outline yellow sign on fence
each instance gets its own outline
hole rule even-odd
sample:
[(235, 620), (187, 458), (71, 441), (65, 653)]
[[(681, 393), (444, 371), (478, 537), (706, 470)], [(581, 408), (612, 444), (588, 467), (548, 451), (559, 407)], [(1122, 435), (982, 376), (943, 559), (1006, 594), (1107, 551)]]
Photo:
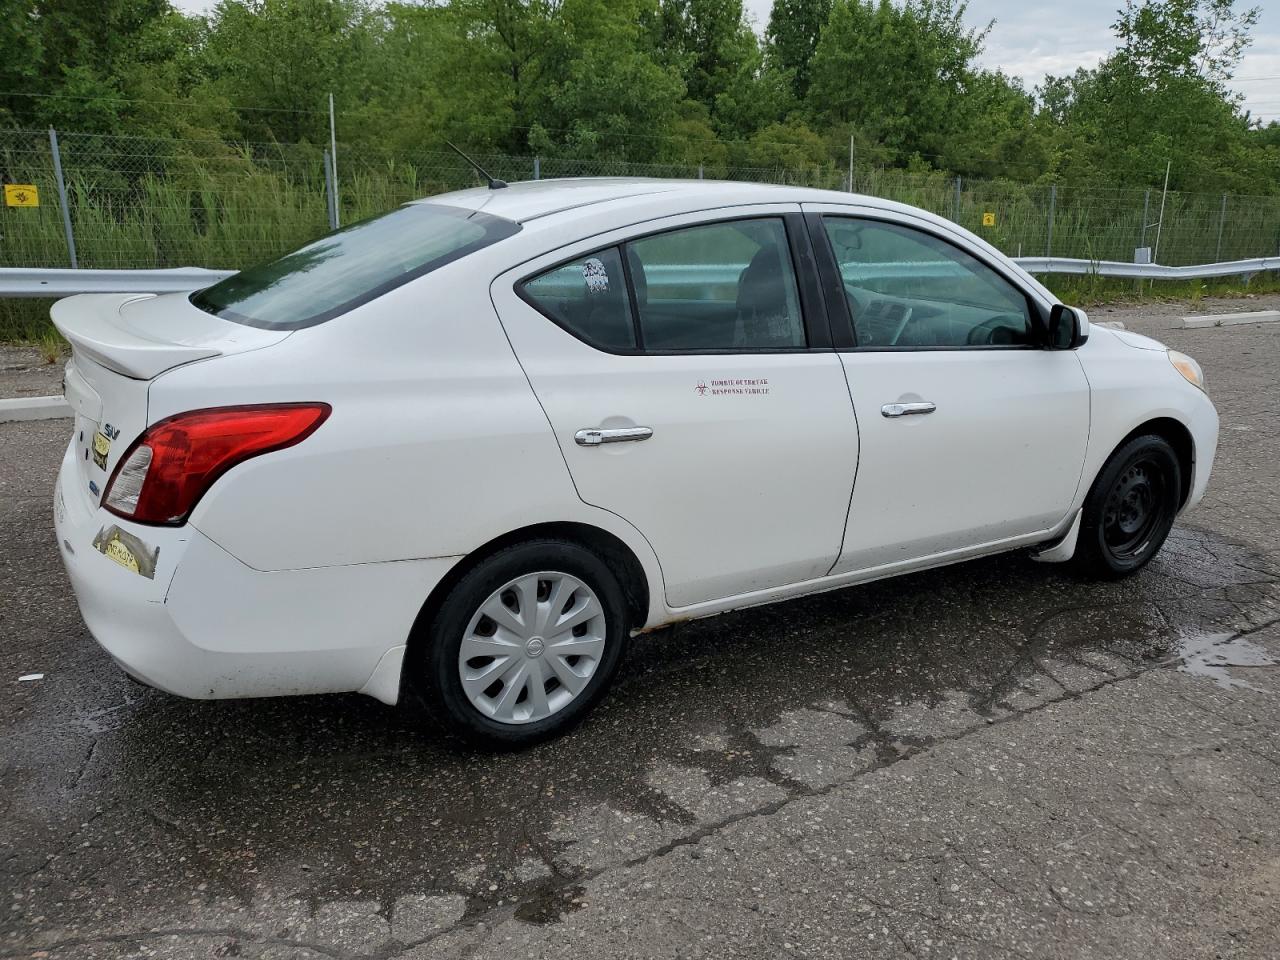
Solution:
[(982, 218), (982, 225), (985, 227), (991, 227), (995, 226), (996, 220), (994, 212), (984, 212)]
[(5, 205), (12, 207), (39, 207), (38, 189), (35, 185), (23, 184), (4, 184), (4, 191)]

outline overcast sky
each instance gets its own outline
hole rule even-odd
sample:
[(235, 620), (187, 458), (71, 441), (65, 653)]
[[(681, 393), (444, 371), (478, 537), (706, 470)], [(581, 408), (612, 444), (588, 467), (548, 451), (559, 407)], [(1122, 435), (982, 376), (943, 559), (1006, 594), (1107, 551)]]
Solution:
[[(987, 39), (983, 62), (1024, 80), (1030, 89), (1048, 73), (1062, 74), (1073, 71), (1077, 66), (1094, 66), (1114, 43), (1110, 28), (1121, 0), (1051, 0), (970, 0), (967, 19), (976, 26), (995, 20)], [(1280, 119), (1280, 3), (1275, 0), (1251, 0), (1264, 9), (1254, 33), (1254, 42), (1237, 73), (1235, 88), (1246, 97), (1246, 107), (1263, 120)], [(743, 0), (762, 33), (772, 0)], [(177, 7), (194, 12), (203, 12), (213, 6), (213, 0), (175, 0)], [(1250, 0), (1239, 0), (1237, 7), (1244, 7)]]

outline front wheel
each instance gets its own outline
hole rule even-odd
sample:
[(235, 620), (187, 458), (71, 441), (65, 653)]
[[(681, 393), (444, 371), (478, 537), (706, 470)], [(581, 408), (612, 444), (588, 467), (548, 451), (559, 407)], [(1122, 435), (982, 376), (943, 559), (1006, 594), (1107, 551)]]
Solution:
[(1107, 461), (1086, 498), (1074, 561), (1077, 569), (1089, 576), (1105, 579), (1118, 579), (1140, 570), (1161, 548), (1172, 526), (1181, 502), (1181, 470), (1176, 453), (1167, 441), (1156, 435), (1143, 435), (1128, 441)]
[(568, 541), (542, 540), (505, 548), (464, 575), (449, 593), (433, 623), (429, 647), (416, 675), (430, 701), (439, 705), (448, 724), (468, 739), (488, 746), (520, 747), (561, 734), (582, 719), (603, 695), (621, 661), (629, 631), (627, 608), (621, 587), (607, 565), (588, 550)]

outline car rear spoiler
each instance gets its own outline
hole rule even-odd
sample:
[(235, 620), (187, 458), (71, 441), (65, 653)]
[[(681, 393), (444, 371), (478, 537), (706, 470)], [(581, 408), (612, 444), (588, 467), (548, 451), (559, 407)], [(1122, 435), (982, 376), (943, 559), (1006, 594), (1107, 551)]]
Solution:
[(189, 362), (222, 355), (218, 347), (161, 341), (132, 330), (121, 312), (126, 304), (155, 298), (154, 294), (130, 294), (92, 294), (78, 295), (57, 301), (50, 310), (53, 325), (71, 344), (74, 350), (87, 356), (98, 364), (132, 379), (149, 380), (169, 369)]

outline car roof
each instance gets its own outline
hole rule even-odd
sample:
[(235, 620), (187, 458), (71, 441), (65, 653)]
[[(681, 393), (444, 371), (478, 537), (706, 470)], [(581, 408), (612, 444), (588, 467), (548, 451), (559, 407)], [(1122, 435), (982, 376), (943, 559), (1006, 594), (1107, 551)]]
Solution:
[(729, 181), (634, 178), (568, 178), (516, 182), (497, 190), (482, 187), (442, 194), (412, 202), (444, 204), (478, 210), (522, 223), (558, 213), (649, 196), (676, 203), (687, 198), (691, 209), (733, 204), (783, 202), (835, 202), (894, 208), (901, 206), (878, 198), (849, 193), (790, 186)]
[[(546, 231), (556, 233), (571, 225), (586, 236), (668, 216), (713, 209), (769, 204), (827, 204), (904, 216), (917, 223), (929, 223), (940, 231), (984, 251), (1016, 275), (1046, 303), (1058, 302), (1056, 296), (1025, 270), (985, 240), (954, 223), (925, 210), (883, 198), (847, 192), (786, 185), (726, 181), (635, 178), (570, 178), (515, 182), (498, 190), (482, 187), (442, 194), (410, 202), (440, 204), (480, 211), (532, 226), (521, 235)], [(530, 246), (519, 255), (528, 255), (539, 241), (527, 235)]]

